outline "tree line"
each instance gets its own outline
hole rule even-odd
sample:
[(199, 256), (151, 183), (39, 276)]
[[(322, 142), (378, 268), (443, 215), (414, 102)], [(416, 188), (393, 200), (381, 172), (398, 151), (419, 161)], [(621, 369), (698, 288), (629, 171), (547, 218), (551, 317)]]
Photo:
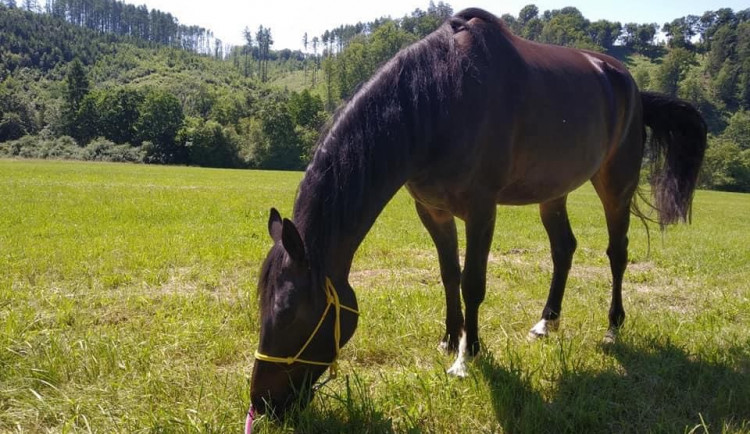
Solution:
[(99, 32), (125, 37), (131, 37), (150, 42), (180, 48), (198, 53), (207, 54), (214, 53), (216, 48), (222, 46), (221, 41), (215, 38), (210, 30), (197, 26), (181, 25), (177, 19), (169, 13), (154, 9), (149, 10), (145, 5), (137, 6), (118, 0), (44, 0), (43, 4), (37, 0), (23, 0), (20, 5), (14, 0), (2, 0), (8, 8), (21, 8), (30, 12), (44, 13), (72, 24)]

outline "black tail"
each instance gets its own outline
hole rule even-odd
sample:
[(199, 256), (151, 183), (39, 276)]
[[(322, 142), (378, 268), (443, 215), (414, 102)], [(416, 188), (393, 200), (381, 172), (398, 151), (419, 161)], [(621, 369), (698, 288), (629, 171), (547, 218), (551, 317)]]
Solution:
[(695, 107), (688, 102), (657, 93), (641, 92), (645, 126), (651, 128), (651, 133), (647, 151), (651, 161), (651, 184), (656, 208), (659, 214), (659, 224), (663, 226), (681, 221), (689, 223), (692, 200), (707, 144), (707, 127), (701, 115)]

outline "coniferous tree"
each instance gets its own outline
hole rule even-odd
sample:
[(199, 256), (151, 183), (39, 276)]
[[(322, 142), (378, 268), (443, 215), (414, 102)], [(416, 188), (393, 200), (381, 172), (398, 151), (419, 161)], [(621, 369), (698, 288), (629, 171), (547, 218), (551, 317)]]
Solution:
[(252, 74), (251, 67), (252, 59), (251, 59), (253, 48), (253, 38), (252, 33), (248, 27), (244, 28), (243, 35), (247, 44), (243, 48), (244, 60), (244, 76), (249, 78)]
[(75, 59), (70, 65), (68, 69), (68, 73), (65, 80), (65, 95), (63, 111), (63, 124), (67, 134), (74, 137), (78, 136), (76, 128), (77, 115), (83, 100), (89, 92), (90, 88), (90, 83), (82, 63), (79, 59)]

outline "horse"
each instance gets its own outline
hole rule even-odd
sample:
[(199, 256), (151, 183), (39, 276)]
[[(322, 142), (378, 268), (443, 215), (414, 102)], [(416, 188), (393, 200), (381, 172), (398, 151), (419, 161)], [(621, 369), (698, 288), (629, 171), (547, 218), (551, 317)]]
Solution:
[[(541, 219), (549, 238), (553, 268), (549, 295), (538, 323), (531, 328), (531, 337), (543, 337), (559, 326), (563, 295), (576, 244), (566, 209), (566, 195), (590, 180), (604, 208), (609, 239), (607, 250), (612, 277), (607, 339), (614, 339), (625, 319), (621, 291), (627, 262), (628, 232), (631, 212), (642, 217), (635, 202), (642, 164), (650, 159), (652, 200), (660, 225), (689, 221), (693, 195), (706, 146), (706, 124), (691, 104), (662, 94), (641, 92), (622, 62), (601, 53), (536, 43), (513, 35), (498, 17), (474, 7), (458, 13), (425, 38), (401, 50), (375, 73), (336, 114), (327, 131), (323, 133), (298, 189), (292, 219), (284, 218), (272, 208), (267, 226), (273, 244), (261, 268), (258, 286), (260, 332), (251, 381), (251, 403), (247, 424), (263, 413), (281, 418), (294, 405), (301, 409), (311, 401), (315, 383), (328, 368), (335, 377), (338, 353), (354, 333), (358, 323), (358, 301), (348, 280), (354, 253), (389, 200), (404, 186), (414, 199), (417, 214), (436, 246), (446, 305), (445, 330), (439, 345), (458, 356), (447, 372), (458, 377), (467, 375), (467, 364), (480, 350), (478, 310), (485, 296), (487, 262), (495, 225), (497, 205), (539, 204)], [(465, 221), (466, 250), (463, 271), (459, 261), (455, 218)]]

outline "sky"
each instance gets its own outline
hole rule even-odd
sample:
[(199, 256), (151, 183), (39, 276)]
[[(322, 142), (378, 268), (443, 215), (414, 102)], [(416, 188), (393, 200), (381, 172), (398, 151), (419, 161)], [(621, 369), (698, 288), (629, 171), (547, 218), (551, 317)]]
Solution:
[[(184, 25), (197, 25), (213, 31), (216, 38), (233, 45), (243, 45), (243, 28), (248, 27), (255, 33), (260, 25), (270, 27), (274, 43), (271, 49), (278, 50), (288, 48), (293, 50), (302, 49), (302, 38), (306, 31), (311, 38), (340, 25), (371, 21), (380, 17), (400, 18), (418, 8), (426, 10), (430, 0), (378, 0), (361, 2), (356, 0), (139, 0), (125, 0), (136, 5), (146, 4), (149, 8), (171, 13)], [(516, 16), (526, 4), (535, 4), (542, 11), (572, 6), (577, 7), (588, 20), (606, 19), (612, 21), (662, 24), (690, 14), (701, 16), (703, 12), (727, 7), (737, 11), (750, 7), (749, 0), (506, 0), (445, 0), (457, 12), (468, 7), (481, 7), (499, 16), (506, 13)]]

